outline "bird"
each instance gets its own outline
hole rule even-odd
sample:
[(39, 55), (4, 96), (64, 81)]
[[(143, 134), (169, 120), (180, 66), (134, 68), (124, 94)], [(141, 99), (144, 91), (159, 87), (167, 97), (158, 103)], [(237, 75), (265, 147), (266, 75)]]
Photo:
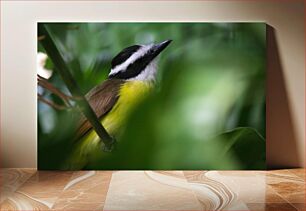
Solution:
[[(157, 71), (157, 59), (160, 54), (173, 40), (166, 40), (156, 44), (151, 44), (141, 45), (137, 44), (125, 48), (114, 57), (111, 62), (111, 68), (108, 77), (105, 81), (91, 89), (85, 96), (93, 110), (94, 110), (101, 123), (110, 135), (114, 138), (119, 135), (131, 112), (151, 91), (154, 87), (156, 81)], [(99, 145), (103, 143), (87, 119), (82, 115), (79, 120), (76, 135), (76, 143), (72, 153), (65, 162), (64, 169), (71, 169), (75, 170), (83, 168), (87, 164), (89, 155), (94, 152), (99, 153)]]

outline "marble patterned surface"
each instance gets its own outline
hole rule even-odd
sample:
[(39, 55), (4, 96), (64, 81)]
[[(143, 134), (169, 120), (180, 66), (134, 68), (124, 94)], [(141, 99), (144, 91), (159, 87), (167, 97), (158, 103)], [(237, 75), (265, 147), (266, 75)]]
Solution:
[(291, 169), (267, 171), (112, 171), (37, 171), (33, 169), (0, 169), (1, 193), (0, 210), (278, 210), (305, 210), (305, 169)]

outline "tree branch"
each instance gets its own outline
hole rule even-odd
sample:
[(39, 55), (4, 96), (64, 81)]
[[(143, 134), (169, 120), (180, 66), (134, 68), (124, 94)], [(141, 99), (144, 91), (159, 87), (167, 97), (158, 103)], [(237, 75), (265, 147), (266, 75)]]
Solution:
[(42, 76), (38, 75), (37, 76), (38, 81), (38, 85), (46, 89), (52, 93), (56, 95), (63, 101), (65, 105), (70, 107), (71, 105), (71, 103), (69, 101), (70, 99), (73, 100), (73, 97), (67, 95), (62, 92), (54, 86), (44, 78)]
[(64, 110), (68, 109), (68, 107), (61, 105), (55, 103), (44, 98), (41, 94), (37, 94), (38, 100), (39, 100), (44, 103), (57, 110)]
[(68, 67), (59, 52), (50, 35), (48, 31), (43, 24), (38, 24), (38, 37), (44, 36), (44, 39), (39, 40), (45, 49), (49, 57), (52, 61), (56, 69), (61, 76), (64, 82), (71, 93), (74, 98), (75, 96), (78, 100), (76, 102), (85, 116), (91, 124), (105, 146), (104, 151), (111, 151), (115, 143), (115, 139), (112, 138), (107, 132), (100, 122), (98, 118), (86, 99), (81, 92), (81, 91), (73, 77)]

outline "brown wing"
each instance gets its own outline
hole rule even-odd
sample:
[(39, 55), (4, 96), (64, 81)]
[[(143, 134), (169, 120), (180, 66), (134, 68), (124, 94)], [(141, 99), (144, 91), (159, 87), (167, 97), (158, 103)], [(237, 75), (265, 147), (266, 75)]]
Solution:
[[(98, 118), (100, 119), (108, 112), (109, 112), (117, 101), (119, 97), (119, 91), (120, 87), (124, 81), (123, 80), (115, 79), (109, 79), (105, 81), (102, 84), (95, 87), (88, 92), (85, 96), (93, 110), (94, 110)], [(90, 123), (83, 114), (80, 118), (79, 122), (76, 136), (76, 140), (81, 137), (88, 131), (92, 128), (91, 124)]]

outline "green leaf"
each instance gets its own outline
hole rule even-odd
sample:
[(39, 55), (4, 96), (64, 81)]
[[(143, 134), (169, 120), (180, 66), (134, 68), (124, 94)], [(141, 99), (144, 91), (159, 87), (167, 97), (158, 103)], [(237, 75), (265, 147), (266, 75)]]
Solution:
[(208, 140), (196, 141), (187, 138), (179, 140), (176, 144), (170, 143), (166, 140), (162, 140), (155, 137), (154, 133), (149, 134), (144, 131), (139, 130), (138, 135), (126, 142), (121, 142), (118, 149), (112, 155), (107, 158), (104, 155), (102, 159), (94, 158), (100, 162), (91, 163), (85, 168), (92, 169), (165, 169), (204, 170), (262, 170), (266, 168), (265, 149), (265, 140), (255, 129), (247, 127), (235, 129), (221, 134)]
[(266, 169), (266, 163), (265, 150), (266, 144), (265, 140), (255, 129), (247, 127), (241, 127), (221, 134), (213, 139), (212, 141), (216, 141), (224, 144), (224, 151), (221, 159), (225, 157), (235, 159), (239, 163), (240, 169), (255, 169), (257, 170), (262, 169)]

